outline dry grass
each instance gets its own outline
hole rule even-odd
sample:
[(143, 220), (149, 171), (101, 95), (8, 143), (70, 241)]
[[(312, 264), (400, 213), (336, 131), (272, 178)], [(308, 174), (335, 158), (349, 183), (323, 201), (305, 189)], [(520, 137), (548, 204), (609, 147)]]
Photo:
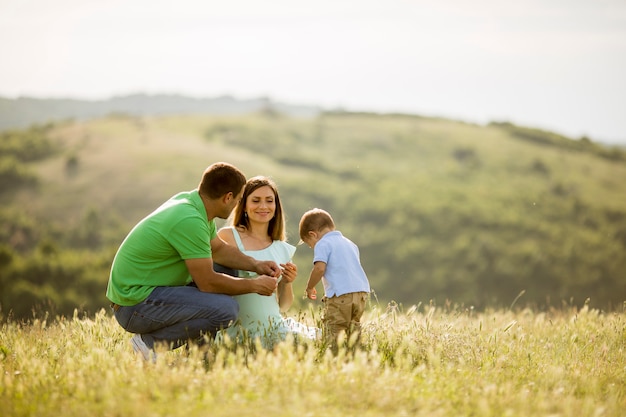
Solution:
[[(445, 416), (454, 415), (497, 416), (623, 416), (626, 409), (626, 313), (605, 314), (588, 308), (545, 312), (521, 311), (489, 311), (481, 313), (417, 306), (403, 312), (393, 303), (383, 311), (375, 307), (367, 313), (361, 346), (341, 350), (336, 358), (316, 342), (282, 343), (274, 352), (254, 351), (243, 347), (214, 347), (207, 352), (189, 351), (160, 352), (157, 364), (145, 363), (133, 354), (128, 336), (104, 310), (92, 318), (59, 319), (52, 322), (38, 321), (25, 325), (6, 323), (1, 327), (0, 360), (2, 379), (0, 386), (0, 414), (5, 417), (24, 416), (197, 416), (265, 415), (282, 416), (355, 415)], [(303, 319), (315, 320), (312, 309)]]

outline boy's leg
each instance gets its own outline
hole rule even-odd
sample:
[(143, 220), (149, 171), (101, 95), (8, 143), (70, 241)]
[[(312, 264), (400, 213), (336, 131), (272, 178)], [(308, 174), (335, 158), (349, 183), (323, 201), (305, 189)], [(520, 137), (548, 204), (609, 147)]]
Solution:
[(368, 293), (364, 292), (357, 292), (352, 294), (352, 301), (351, 305), (352, 309), (351, 313), (350, 326), (348, 330), (348, 334), (350, 335), (354, 332), (358, 333), (357, 339), (360, 339), (360, 335), (361, 325), (360, 321), (363, 314), (367, 305), (367, 301)]
[(170, 348), (176, 348), (191, 340), (201, 343), (203, 335), (207, 335), (211, 340), (219, 329), (228, 327), (237, 317), (239, 307), (237, 303), (232, 297), (221, 294), (204, 293), (191, 286), (181, 286), (177, 287), (156, 287), (149, 297), (140, 304), (129, 307), (120, 307), (115, 313), (115, 317), (123, 328), (129, 332), (141, 334), (144, 341), (149, 348), (154, 348), (155, 343), (167, 343)]
[(324, 339), (335, 351), (337, 347), (337, 338), (340, 333), (348, 330), (351, 322), (352, 312), (351, 294), (346, 294), (339, 296), (334, 296), (330, 298), (323, 297), (323, 301), (325, 305), (325, 311), (323, 320), (324, 326)]

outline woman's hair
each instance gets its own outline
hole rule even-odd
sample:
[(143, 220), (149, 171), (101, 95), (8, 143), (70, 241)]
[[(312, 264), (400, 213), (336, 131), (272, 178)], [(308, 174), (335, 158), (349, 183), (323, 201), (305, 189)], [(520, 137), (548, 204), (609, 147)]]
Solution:
[(304, 239), (307, 235), (309, 231), (313, 231), (318, 232), (326, 228), (333, 230), (335, 229), (335, 224), (330, 214), (326, 211), (318, 208), (314, 208), (304, 213), (300, 221), (299, 228), (300, 239)]
[(268, 177), (262, 176), (257, 176), (248, 180), (245, 184), (243, 194), (241, 199), (235, 208), (232, 216), (230, 220), (230, 224), (239, 227), (249, 228), (249, 220), (246, 214), (246, 210), (247, 200), (251, 193), (261, 187), (268, 186), (272, 189), (274, 195), (275, 207), (275, 212), (273, 218), (269, 221), (268, 230), (268, 234), (272, 240), (286, 240), (285, 221), (277, 187), (274, 181)]
[(219, 162), (211, 165), (204, 171), (202, 178), (198, 187), (199, 194), (210, 199), (217, 199), (232, 191), (234, 197), (237, 196), (246, 182), (245, 175), (238, 169), (232, 165), (224, 162)]

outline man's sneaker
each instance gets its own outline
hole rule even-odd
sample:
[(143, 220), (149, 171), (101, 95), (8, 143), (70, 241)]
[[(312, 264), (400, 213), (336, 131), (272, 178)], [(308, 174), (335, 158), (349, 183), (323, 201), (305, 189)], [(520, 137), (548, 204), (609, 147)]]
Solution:
[(142, 338), (140, 334), (135, 334), (131, 339), (131, 343), (135, 352), (141, 354), (146, 362), (151, 360), (154, 364), (156, 361), (156, 353), (146, 345)]

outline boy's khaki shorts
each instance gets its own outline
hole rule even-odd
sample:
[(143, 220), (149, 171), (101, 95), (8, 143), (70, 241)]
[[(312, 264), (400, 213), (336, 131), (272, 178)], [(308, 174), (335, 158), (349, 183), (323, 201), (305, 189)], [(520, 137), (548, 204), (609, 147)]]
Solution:
[(325, 297), (322, 300), (325, 306), (323, 321), (328, 332), (328, 336), (336, 337), (340, 331), (347, 331), (349, 332), (360, 329), (360, 321), (365, 309), (368, 297), (368, 292), (355, 292), (338, 296), (334, 296), (329, 298)]

